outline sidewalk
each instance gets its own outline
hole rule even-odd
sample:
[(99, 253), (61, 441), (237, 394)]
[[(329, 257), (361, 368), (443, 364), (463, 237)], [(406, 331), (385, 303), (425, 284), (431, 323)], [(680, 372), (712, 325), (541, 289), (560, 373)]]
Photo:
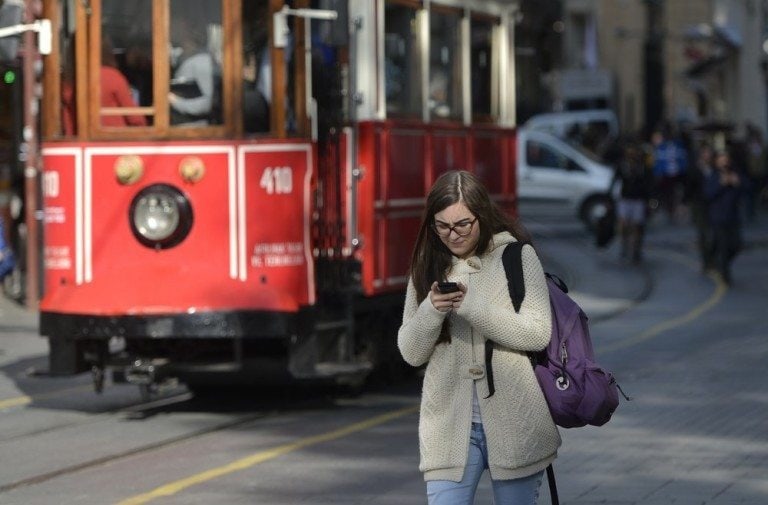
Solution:
[(0, 367), (24, 358), (44, 355), (47, 351), (47, 341), (42, 338), (31, 338), (29, 334), (36, 335), (38, 326), (38, 314), (36, 310), (29, 310), (0, 293)]
[[(744, 249), (734, 262), (734, 287), (722, 293), (709, 277), (701, 274), (693, 227), (686, 224), (671, 224), (658, 218), (649, 225), (646, 267), (655, 280), (646, 300), (620, 319), (604, 321), (591, 327), (597, 347), (638, 334), (651, 328), (664, 328), (663, 323), (674, 322), (651, 339), (598, 354), (599, 362), (613, 371), (633, 401), (622, 401), (613, 420), (605, 426), (561, 431), (564, 443), (555, 466), (562, 505), (590, 505), (598, 503), (620, 505), (730, 505), (734, 504), (765, 505), (768, 501), (768, 423), (768, 406), (761, 384), (753, 379), (765, 370), (764, 358), (768, 353), (768, 324), (757, 315), (765, 310), (765, 287), (768, 276), (768, 217), (764, 213), (759, 220), (744, 226)], [(616, 259), (615, 251), (607, 250), (604, 259)], [(540, 503), (549, 503), (545, 485)], [(692, 309), (707, 306), (698, 313)]]
[(38, 324), (38, 316), (37, 311), (27, 309), (21, 305), (1, 294), (0, 295), (0, 338), (4, 334), (9, 332), (28, 331), (36, 331)]

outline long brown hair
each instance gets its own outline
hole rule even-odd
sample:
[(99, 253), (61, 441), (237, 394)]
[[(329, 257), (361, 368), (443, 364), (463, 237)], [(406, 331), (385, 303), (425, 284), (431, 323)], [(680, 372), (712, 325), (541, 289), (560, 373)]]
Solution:
[[(508, 231), (518, 240), (530, 242), (530, 233), (517, 221), (511, 220), (490, 198), (488, 191), (479, 179), (471, 172), (454, 170), (442, 174), (434, 183), (428, 195), (411, 260), (410, 274), (417, 293), (417, 299), (419, 303), (427, 297), (433, 282), (444, 280), (446, 274), (451, 265), (452, 254), (434, 231), (434, 216), (455, 203), (462, 202), (477, 219), (479, 230), (479, 238), (476, 251), (482, 255), (487, 249), (494, 234), (503, 231)], [(447, 333), (447, 326), (443, 325), (443, 333)], [(440, 341), (444, 340), (442, 334)]]

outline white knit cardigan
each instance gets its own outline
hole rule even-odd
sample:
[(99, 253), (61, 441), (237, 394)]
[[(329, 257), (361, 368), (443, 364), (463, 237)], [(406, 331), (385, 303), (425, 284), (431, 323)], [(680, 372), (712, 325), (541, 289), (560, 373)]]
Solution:
[[(505, 246), (515, 240), (507, 231), (495, 235), (486, 253), (463, 260), (455, 258), (446, 278), (466, 284), (467, 292), (460, 308), (448, 316), (434, 308), (428, 296), (418, 305), (414, 284), (409, 281), (402, 325), (398, 333), (398, 345), (403, 358), (414, 367), (427, 363), (422, 392), (419, 431), (421, 461), (419, 466), (426, 480), (461, 480), (467, 460), (472, 416), (473, 380), (476, 384), (480, 410), (487, 441), (490, 474), (494, 480), (519, 478), (531, 475), (547, 467), (555, 458), (561, 440), (525, 351), (542, 350), (549, 342), (551, 330), (551, 311), (543, 269), (533, 247), (524, 246), (522, 254), (526, 294), (519, 313), (515, 313), (510, 298), (501, 257)], [(487, 338), (497, 343), (493, 356), (495, 395), (489, 398), (486, 377), (478, 378), (469, 371), (474, 367), (484, 368), (484, 344)], [(451, 318), (451, 343), (436, 344), (445, 316)]]

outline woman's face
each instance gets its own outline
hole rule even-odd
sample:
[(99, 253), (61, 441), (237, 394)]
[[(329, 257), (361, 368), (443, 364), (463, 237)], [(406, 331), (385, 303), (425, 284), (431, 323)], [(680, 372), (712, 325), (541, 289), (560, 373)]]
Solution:
[(434, 215), (433, 228), (442, 242), (446, 245), (453, 255), (463, 259), (471, 257), (475, 252), (479, 238), (479, 228), (480, 224), (477, 219), (462, 202), (457, 202)]

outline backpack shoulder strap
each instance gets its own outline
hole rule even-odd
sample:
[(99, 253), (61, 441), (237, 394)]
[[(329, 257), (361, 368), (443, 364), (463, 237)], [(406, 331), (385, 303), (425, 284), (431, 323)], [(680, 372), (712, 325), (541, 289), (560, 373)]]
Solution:
[[(502, 261), (506, 276), (509, 293), (515, 312), (519, 312), (523, 300), (525, 295), (525, 289), (522, 265), (522, 248), (526, 243), (518, 241), (508, 244), (505, 248), (502, 255)], [(490, 339), (485, 341), (485, 361), (486, 375), (489, 391), (488, 398), (494, 395), (495, 389), (492, 365), (493, 343)]]
[(502, 261), (506, 275), (509, 293), (512, 301), (515, 312), (519, 312), (523, 300), (525, 296), (525, 289), (522, 265), (522, 249), (525, 243), (518, 241), (509, 244), (505, 247), (502, 257)]

